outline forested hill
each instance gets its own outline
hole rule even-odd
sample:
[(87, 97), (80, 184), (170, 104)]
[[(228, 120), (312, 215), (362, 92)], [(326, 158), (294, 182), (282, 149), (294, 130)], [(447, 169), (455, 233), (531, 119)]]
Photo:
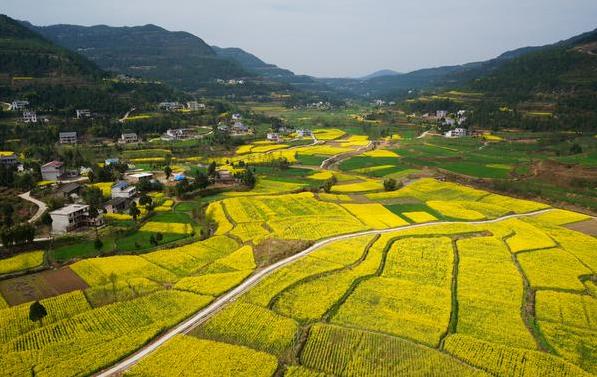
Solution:
[(236, 62), (218, 57), (214, 50), (200, 38), (185, 32), (172, 32), (154, 25), (130, 27), (113, 27), (102, 25), (89, 27), (73, 25), (56, 25), (40, 27), (25, 23), (29, 27), (58, 44), (74, 51), (80, 52), (105, 70), (164, 82), (181, 89), (194, 90), (216, 79), (227, 79), (249, 77), (253, 75)]
[(18, 22), (4, 15), (0, 15), (0, 73), (4, 85), (13, 81), (40, 80), (45, 82), (62, 83), (79, 83), (99, 78), (106, 75), (96, 65), (85, 58), (64, 48), (57, 46), (36, 33), (24, 27)]
[(84, 56), (57, 45), (8, 16), (0, 15), (0, 101), (9, 102), (15, 99), (29, 99), (32, 109), (72, 114), (76, 108), (88, 108), (94, 111), (109, 114), (121, 114), (134, 106), (138, 107), (148, 103), (154, 103), (165, 98), (174, 98), (179, 94), (164, 85), (149, 83), (130, 83), (117, 81)]
[[(548, 57), (549, 52), (542, 56), (542, 51), (563, 51), (585, 43), (589, 43), (594, 36), (596, 32), (589, 32), (572, 38), (549, 45), (525, 47), (505, 52), (497, 57), (486, 61), (474, 62), (461, 65), (439, 67), (422, 69), (401, 75), (387, 76), (359, 79), (322, 79), (325, 83), (339, 90), (345, 91), (357, 96), (385, 97), (389, 98), (402, 96), (412, 89), (446, 89), (467, 86), (471, 82), (481, 79), (484, 85), (488, 85), (491, 81), (490, 77), (494, 75), (504, 75), (509, 70), (525, 61), (525, 57), (529, 57), (528, 63), (522, 63), (524, 67), (532, 60), (536, 60), (539, 71), (535, 72), (521, 70), (518, 74), (518, 78), (514, 78), (514, 82), (507, 81), (502, 85), (509, 86), (520, 78), (525, 82), (534, 81), (553, 61), (545, 61), (545, 65), (541, 67), (539, 61), (543, 59), (553, 59)], [(575, 54), (566, 54), (566, 59), (571, 58)], [(498, 71), (502, 66), (507, 67), (502, 71)], [(510, 61), (514, 65), (509, 65)]]
[(248, 71), (252, 71), (260, 76), (276, 79), (286, 79), (294, 77), (294, 73), (289, 70), (280, 68), (275, 65), (266, 63), (256, 56), (239, 48), (223, 48), (216, 46), (212, 46), (212, 48), (219, 57), (235, 61)]

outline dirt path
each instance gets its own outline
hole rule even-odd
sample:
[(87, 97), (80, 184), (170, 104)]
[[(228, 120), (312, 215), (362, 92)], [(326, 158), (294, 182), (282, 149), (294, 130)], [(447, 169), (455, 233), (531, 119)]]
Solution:
[(43, 202), (39, 200), (34, 198), (30, 195), (31, 191), (27, 192), (19, 195), (20, 198), (27, 201), (34, 203), (38, 208), (37, 212), (28, 220), (28, 223), (33, 223), (40, 219), (42, 215), (46, 212), (48, 208), (46, 204)]
[(336, 236), (320, 241), (299, 253), (273, 264), (255, 273), (235, 288), (215, 300), (208, 306), (200, 310), (192, 316), (175, 327), (164, 333), (153, 341), (144, 346), (135, 353), (127, 357), (106, 370), (95, 375), (99, 377), (105, 377), (119, 375), (156, 350), (169, 340), (179, 334), (186, 334), (223, 308), (258, 283), (276, 271), (296, 261), (333, 242), (369, 235), (375, 235), (410, 229), (427, 227), (442, 224), (468, 224), (477, 225), (494, 223), (509, 219), (531, 216), (551, 211), (554, 209), (546, 209), (523, 214), (508, 215), (491, 220), (474, 221), (436, 222), (409, 225), (381, 230), (372, 230)]

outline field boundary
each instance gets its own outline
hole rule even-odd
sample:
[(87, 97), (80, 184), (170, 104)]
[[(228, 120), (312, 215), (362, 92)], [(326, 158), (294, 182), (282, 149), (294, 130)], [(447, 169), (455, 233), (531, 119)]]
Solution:
[(132, 354), (107, 369), (95, 374), (95, 376), (102, 377), (114, 376), (122, 373), (156, 350), (169, 340), (179, 334), (185, 334), (214, 314), (252, 287), (277, 270), (296, 261), (320, 248), (333, 242), (367, 235), (382, 234), (404, 230), (422, 228), (444, 224), (465, 224), (478, 225), (495, 223), (513, 218), (532, 216), (552, 211), (552, 208), (521, 214), (509, 215), (490, 220), (449, 222), (433, 222), (421, 224), (414, 224), (380, 230), (371, 230), (335, 236), (322, 240), (301, 252), (273, 264), (256, 273), (232, 290), (216, 299), (210, 304), (176, 326), (167, 331)]

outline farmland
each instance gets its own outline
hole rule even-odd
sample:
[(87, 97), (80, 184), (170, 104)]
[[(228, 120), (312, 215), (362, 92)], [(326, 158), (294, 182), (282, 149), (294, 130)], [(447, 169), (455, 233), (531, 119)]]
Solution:
[[(185, 369), (190, 375), (381, 376), (411, 375), (588, 376), (597, 372), (593, 351), (595, 347), (595, 237), (569, 229), (568, 224), (586, 224), (591, 217), (572, 210), (557, 209), (544, 202), (505, 195), (490, 184), (515, 177), (520, 180), (532, 171), (525, 147), (511, 144), (505, 134), (457, 141), (430, 136), (418, 139), (414, 130), (404, 124), (381, 134), (368, 128), (382, 125), (347, 114), (336, 115), (348, 122), (346, 127), (315, 128), (312, 137), (285, 136), (280, 143), (250, 138), (209, 159), (161, 142), (121, 150), (120, 157), (146, 170), (155, 170), (170, 161), (176, 174), (205, 172), (208, 161), (238, 178), (249, 169), (257, 177), (253, 188), (228, 187), (199, 196), (177, 196), (173, 188), (149, 193), (153, 206), (141, 207), (138, 220), (127, 212), (105, 214), (107, 224), (94, 234), (104, 242), (97, 248), (92, 232), (0, 260), (0, 297), (2, 356), (7, 375), (19, 375), (31, 370), (38, 375), (89, 375), (126, 361), (128, 356), (200, 312), (209, 314), (135, 363), (120, 370), (129, 376), (177, 375)], [(49, 313), (39, 324), (28, 319), (29, 305), (38, 299)], [(109, 198), (113, 181), (89, 184)], [(298, 120), (298, 111), (284, 111), (284, 116)], [(389, 178), (396, 180), (394, 187), (387, 187)]]

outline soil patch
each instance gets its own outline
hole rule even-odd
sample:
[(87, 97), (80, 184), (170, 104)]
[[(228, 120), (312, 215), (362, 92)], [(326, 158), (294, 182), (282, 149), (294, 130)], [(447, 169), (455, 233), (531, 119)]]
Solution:
[(264, 267), (286, 258), (304, 250), (314, 243), (310, 241), (300, 240), (291, 240), (267, 239), (254, 248), (254, 257), (258, 267)]
[(87, 289), (88, 285), (68, 267), (65, 267), (57, 270), (48, 270), (41, 272), (0, 281), (0, 292), (7, 302), (11, 306), (55, 296), (77, 290)]
[(584, 233), (593, 236), (597, 236), (597, 219), (590, 219), (583, 221), (574, 223), (566, 225), (565, 226), (566, 228)]

